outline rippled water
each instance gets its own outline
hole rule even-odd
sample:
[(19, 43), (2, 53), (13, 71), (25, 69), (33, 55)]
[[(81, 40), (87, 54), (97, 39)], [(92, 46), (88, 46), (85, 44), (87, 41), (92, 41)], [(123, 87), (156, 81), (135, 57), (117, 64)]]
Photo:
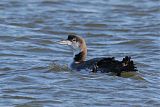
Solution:
[[(89, 107), (97, 106), (100, 107), (113, 106), (115, 107), (120, 106), (124, 107), (128, 106), (139, 107), (149, 106), (159, 107), (160, 105), (160, 54), (160, 0), (94, 0), (90, 1), (84, 0), (8, 0), (1, 0), (0, 3), (0, 107), (7, 107), (11, 106), (22, 107), (80, 107), (84, 106)], [(126, 55), (132, 56), (139, 70), (139, 74), (146, 80), (139, 80), (128, 78), (124, 78), (102, 74), (95, 74), (84, 72), (83, 73), (69, 70), (66, 66), (72, 61), (72, 53), (68, 47), (55, 44), (55, 41), (66, 38), (71, 33), (81, 35), (86, 39), (89, 51), (88, 55), (88, 59), (98, 56), (114, 56), (119, 59)], [(54, 62), (62, 65), (56, 65), (52, 66)], [(52, 67), (51, 71), (47, 72)]]

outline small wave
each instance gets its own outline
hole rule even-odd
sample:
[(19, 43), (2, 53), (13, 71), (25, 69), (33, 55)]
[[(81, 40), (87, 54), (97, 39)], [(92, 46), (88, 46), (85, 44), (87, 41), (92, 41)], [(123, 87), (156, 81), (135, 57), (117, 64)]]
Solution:
[(138, 40), (130, 40), (126, 41), (122, 41), (116, 44), (118, 45), (122, 44), (123, 45), (128, 44), (126, 45), (133, 44), (131, 45), (136, 44), (140, 43), (140, 41)]
[[(6, 71), (4, 72), (9, 71), (14, 70), (12, 68), (8, 67), (3, 67), (5, 68), (0, 68), (0, 71)], [(1, 74), (0, 73), (0, 75), (1, 75)]]
[(43, 52), (47, 53), (45, 52), (49, 52), (53, 53), (53, 50), (48, 48), (35, 47), (28, 47), (27, 51), (30, 52), (35, 52), (39, 53), (40, 52), (45, 53)]
[(98, 24), (100, 23), (95, 24), (91, 23), (86, 23), (88, 24), (84, 24), (84, 26), (89, 27), (106, 27), (108, 25), (104, 24)]
[(53, 71), (57, 72), (64, 71), (71, 71), (71, 70), (67, 65), (63, 64), (64, 65), (56, 63), (55, 62), (51, 64), (50, 63), (49, 70), (49, 71)]

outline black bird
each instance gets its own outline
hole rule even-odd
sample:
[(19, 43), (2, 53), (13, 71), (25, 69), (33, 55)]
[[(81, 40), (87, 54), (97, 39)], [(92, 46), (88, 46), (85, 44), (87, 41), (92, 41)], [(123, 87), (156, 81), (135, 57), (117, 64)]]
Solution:
[(71, 66), (72, 69), (80, 70), (83, 69), (89, 69), (93, 72), (111, 73), (113, 73), (118, 76), (121, 76), (121, 73), (124, 72), (136, 72), (137, 70), (134, 63), (131, 59), (131, 57), (127, 56), (126, 57), (122, 59), (122, 61), (117, 60), (113, 57), (106, 57), (96, 58), (85, 61), (87, 54), (87, 48), (85, 40), (81, 37), (76, 35), (68, 35), (68, 38), (57, 43), (70, 46), (73, 51), (74, 55), (74, 58), (72, 63)]

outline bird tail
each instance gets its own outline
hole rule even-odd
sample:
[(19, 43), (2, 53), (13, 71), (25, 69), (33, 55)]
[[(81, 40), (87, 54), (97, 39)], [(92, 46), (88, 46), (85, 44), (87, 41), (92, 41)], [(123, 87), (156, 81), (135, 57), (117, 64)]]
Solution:
[(131, 57), (127, 56), (124, 58), (123, 57), (122, 64), (122, 71), (128, 71), (126, 72), (133, 71), (138, 71), (137, 68), (136, 68), (134, 63), (132, 59), (131, 61)]

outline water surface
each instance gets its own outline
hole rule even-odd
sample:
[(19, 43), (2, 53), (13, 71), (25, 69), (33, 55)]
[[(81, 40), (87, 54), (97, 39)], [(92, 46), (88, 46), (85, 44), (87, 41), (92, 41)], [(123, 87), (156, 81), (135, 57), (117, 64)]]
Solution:
[[(137, 107), (160, 107), (160, 71), (159, 69), (160, 63), (160, 0), (94, 0), (90, 1), (82, 0), (15, 0), (1, 0), (0, 3), (0, 106), (7, 107), (13, 106), (20, 107), (71, 107), (94, 107), (119, 106), (126, 107), (130, 106)], [(88, 59), (96, 57), (113, 56), (120, 59), (126, 55), (132, 56), (139, 70), (139, 73), (146, 81), (128, 78), (124, 78), (102, 74), (94, 74), (83, 71), (83, 73), (69, 70), (66, 66), (72, 61), (72, 52), (68, 47), (55, 44), (56, 41), (66, 38), (69, 33), (78, 34), (85, 38), (88, 46)], [(50, 67), (54, 63), (62, 65), (55, 66)], [(46, 72), (51, 68), (53, 69), (49, 72)]]

